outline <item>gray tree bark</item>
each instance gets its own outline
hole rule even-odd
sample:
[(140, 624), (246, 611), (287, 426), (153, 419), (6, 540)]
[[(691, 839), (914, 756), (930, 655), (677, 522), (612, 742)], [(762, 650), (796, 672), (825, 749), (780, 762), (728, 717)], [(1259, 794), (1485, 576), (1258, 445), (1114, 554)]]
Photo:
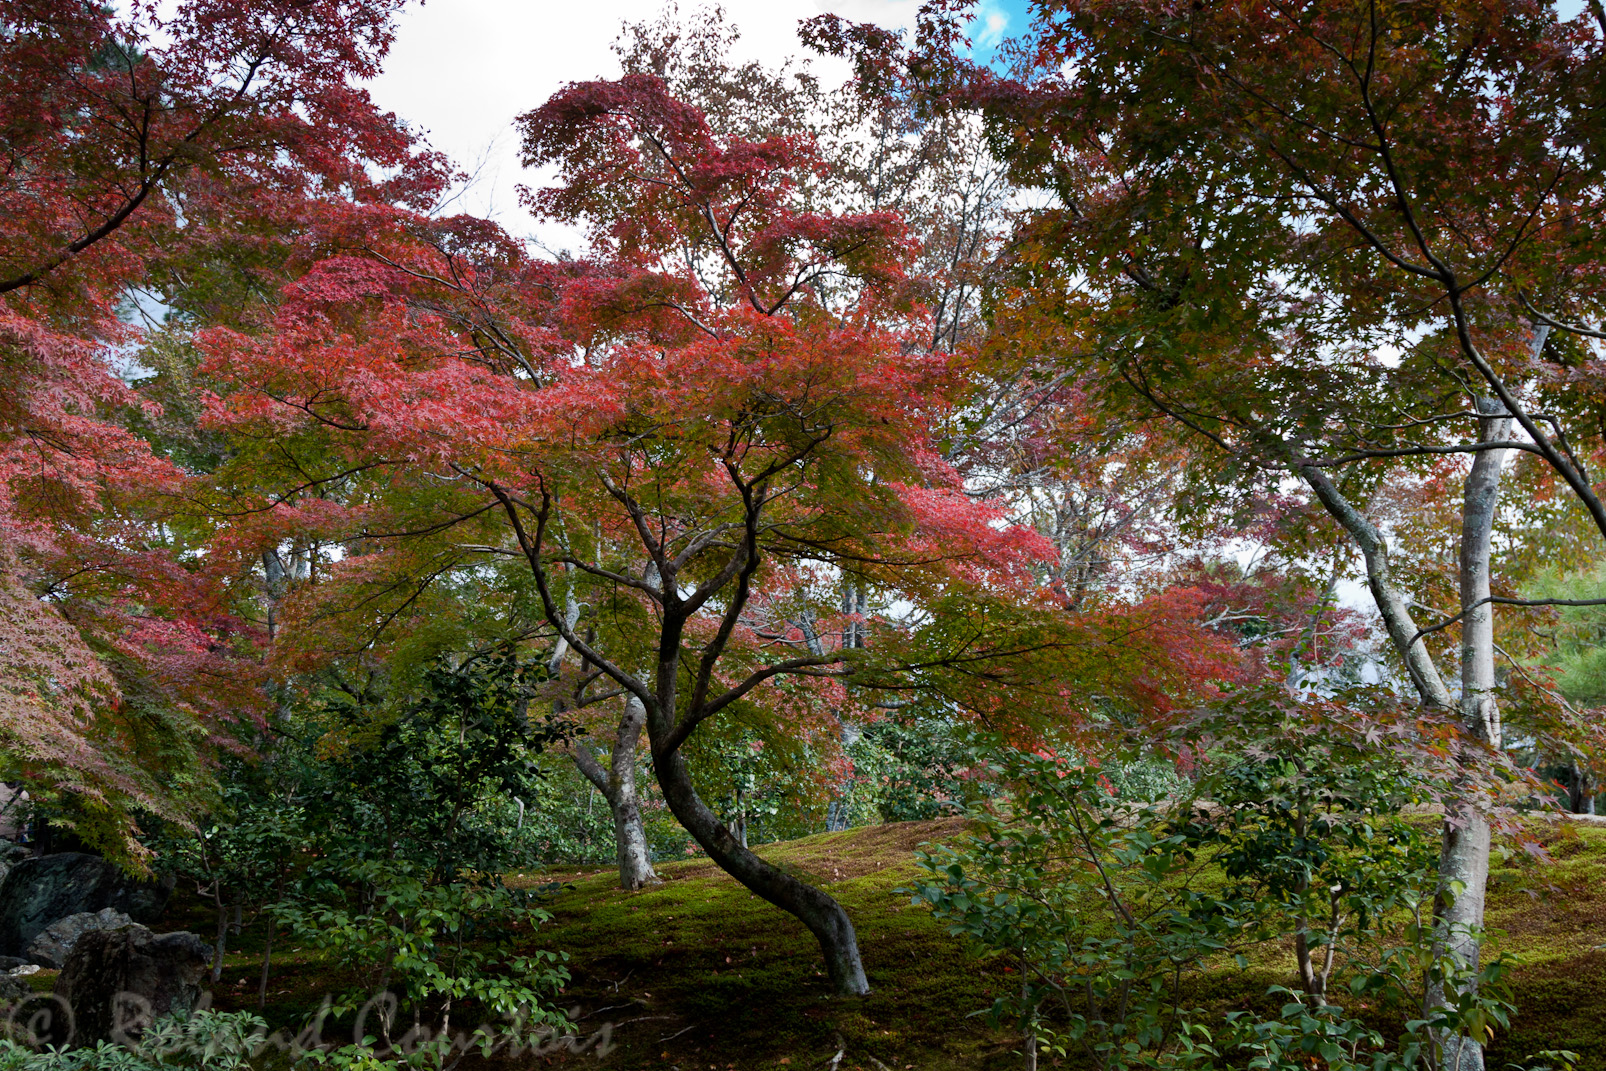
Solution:
[[(1502, 745), (1502, 725), (1497, 701), (1491, 593), (1492, 529), (1497, 510), (1506, 450), (1478, 452), (1464, 485), (1463, 527), (1459, 561), (1461, 612), (1461, 715), (1467, 732), (1495, 749)], [(1441, 851), (1439, 896), (1437, 907), (1438, 936), (1445, 950), (1470, 969), (1478, 968), (1491, 842), (1489, 819), (1469, 794), (1458, 794), (1447, 807)], [(1485, 1064), (1480, 1041), (1460, 1035), (1444, 1037), (1443, 1065), (1446, 1071), (1483, 1071)], [(1496, 442), (1510, 439), (1512, 420), (1497, 399), (1478, 399), (1480, 441)], [(1443, 993), (1430, 993), (1430, 1002), (1443, 1005)]]
[[(645, 709), (639, 697), (628, 693), (623, 714), (614, 734), (606, 769), (586, 741), (576, 741), (570, 750), (571, 759), (582, 774), (603, 796), (609, 807), (616, 840), (616, 857), (621, 887), (633, 891), (661, 880), (652, 866), (641, 814), (635, 762), (638, 747), (645, 724)], [(571, 634), (581, 616), (581, 606), (570, 591), (566, 594), (563, 633)], [(568, 640), (561, 634), (547, 663), (550, 673), (557, 675), (570, 648)]]
[[(1501, 721), (1497, 700), (1491, 593), (1492, 533), (1507, 450), (1477, 452), (1464, 485), (1462, 534), (1459, 561), (1461, 620), (1461, 697), (1455, 703), (1418, 632), (1409, 610), (1409, 601), (1390, 571), (1387, 543), (1379, 530), (1342, 495), (1319, 467), (1301, 465), (1300, 472), (1327, 510), (1346, 529), (1362, 553), (1367, 569), (1368, 583), (1387, 630), (1424, 704), (1446, 710), (1456, 707), (1469, 734), (1497, 749), (1502, 743)], [(1442, 836), (1436, 918), (1439, 947), (1469, 968), (1477, 969), (1490, 855), (1490, 823), (1471, 792), (1454, 794), (1447, 804)], [(1466, 1035), (1442, 1037), (1444, 1071), (1485, 1071), (1482, 1044)], [(1479, 442), (1502, 442), (1511, 438), (1512, 418), (1497, 399), (1478, 399)], [(1444, 1005), (1445, 993), (1434, 987), (1427, 995), (1427, 1010)]]
[(609, 805), (615, 832), (618, 869), (621, 889), (635, 890), (660, 881), (652, 865), (643, 824), (636, 775), (635, 756), (645, 723), (645, 710), (639, 698), (631, 694), (626, 699), (624, 713), (615, 733), (606, 769), (585, 741), (576, 742), (571, 751), (573, 761), (585, 777), (597, 788)]

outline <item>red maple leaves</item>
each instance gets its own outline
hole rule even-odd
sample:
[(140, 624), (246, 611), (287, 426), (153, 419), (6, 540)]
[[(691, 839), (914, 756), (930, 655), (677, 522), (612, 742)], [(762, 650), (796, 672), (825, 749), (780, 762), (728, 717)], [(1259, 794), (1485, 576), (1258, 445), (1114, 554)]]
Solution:
[(163, 15), (143, 4), (124, 17), (104, 7), (46, 0), (0, 2), (5, 34), (0, 72), (0, 134), (8, 162), (0, 177), (0, 583), (5, 584), (9, 641), (0, 657), (12, 687), (0, 719), (12, 777), (19, 773), (90, 800), (100, 826), (84, 833), (114, 848), (126, 829), (128, 799), (160, 810), (172, 796), (152, 773), (203, 741), (218, 717), (241, 717), (255, 706), (247, 664), (228, 670), (225, 654), (240, 631), (195, 563), (176, 563), (157, 497), (178, 492), (186, 473), (130, 428), (160, 419), (160, 412), (120, 377), (139, 340), (129, 309), (166, 305), (181, 314), (239, 314), (225, 277), (272, 271), (318, 197), (427, 200), (439, 187), (444, 169), (436, 158), (419, 155), (397, 120), (376, 110), (355, 80), (373, 75), (390, 38), (391, 3), (288, 0), (246, 5), (222, 0), (192, 0)]

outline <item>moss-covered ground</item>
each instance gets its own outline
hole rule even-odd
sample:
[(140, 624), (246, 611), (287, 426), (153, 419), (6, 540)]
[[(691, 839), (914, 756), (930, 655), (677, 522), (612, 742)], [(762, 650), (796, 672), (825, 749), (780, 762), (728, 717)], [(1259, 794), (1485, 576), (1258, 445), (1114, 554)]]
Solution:
[[(916, 876), (912, 853), (922, 842), (955, 836), (961, 825), (954, 820), (869, 827), (763, 847), (759, 854), (827, 887), (854, 919), (873, 993), (860, 999), (833, 997), (820, 970), (817, 944), (800, 924), (752, 895), (703, 860), (661, 866), (663, 883), (635, 893), (620, 890), (612, 870), (592, 867), (511, 876), (512, 883), (561, 883), (537, 943), (569, 953), (572, 980), (560, 998), (593, 1038), (608, 1023), (611, 1051), (519, 1057), (523, 1067), (587, 1062), (607, 1067), (723, 1071), (770, 1069), (939, 1071), (1020, 1067), (1019, 1039), (974, 1014), (1019, 980), (1001, 963), (979, 962), (898, 890)], [(1502, 1069), (1540, 1049), (1571, 1048), (1582, 1054), (1584, 1071), (1606, 1071), (1606, 1017), (1598, 1009), (1606, 981), (1606, 828), (1545, 827), (1541, 833), (1551, 859), (1536, 863), (1517, 853), (1501, 860), (1492, 876), (1488, 918), (1495, 948), (1518, 961), (1512, 975), (1519, 1011), (1510, 1031), (1497, 1037), (1489, 1053), (1491, 1069)], [(277, 949), (267, 1017), (273, 1025), (297, 1027), (316, 1007), (322, 994), (354, 980), (294, 944)], [(1293, 983), (1285, 951), (1267, 948), (1242, 971), (1230, 965), (1204, 979), (1194, 996), (1215, 1007), (1267, 1006), (1266, 986)], [(248, 928), (230, 955), (216, 1002), (221, 1007), (254, 1007), (261, 939)], [(175, 904), (180, 921), (205, 934), (208, 928), (201, 903)]]

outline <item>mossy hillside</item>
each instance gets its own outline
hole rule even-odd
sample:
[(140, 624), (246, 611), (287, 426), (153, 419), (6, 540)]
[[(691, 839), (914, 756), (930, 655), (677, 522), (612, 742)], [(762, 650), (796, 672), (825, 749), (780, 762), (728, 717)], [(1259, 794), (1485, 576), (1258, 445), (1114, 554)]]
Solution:
[[(818, 972), (817, 946), (803, 928), (757, 900), (705, 863), (670, 864), (665, 886), (633, 895), (616, 890), (611, 872), (591, 870), (571, 878), (548, 934), (575, 956), (573, 993), (611, 998), (618, 991), (645, 1002), (619, 1013), (626, 1017), (664, 1015), (620, 1028), (619, 1066), (656, 1066), (795, 1067), (798, 1051), (822, 1062), (844, 1049), (843, 1067), (1019, 1067), (1018, 1038), (972, 1015), (1018, 981), (1004, 962), (979, 963), (924, 912), (893, 891), (919, 876), (910, 852), (923, 839), (944, 839), (958, 832), (960, 825), (907, 823), (819, 836), (759, 849), (766, 857), (825, 883), (851, 913), (858, 928), (874, 994), (860, 1003), (830, 997)], [(1519, 1010), (1510, 1031), (1493, 1039), (1490, 1068), (1502, 1068), (1542, 1049), (1564, 1047), (1581, 1052), (1584, 1068), (1606, 1069), (1606, 1026), (1591, 1010), (1606, 970), (1606, 912), (1606, 828), (1560, 826), (1546, 822), (1535, 826), (1552, 857), (1538, 862), (1513, 849), (1491, 877), (1489, 954), (1506, 953), (1515, 963), (1510, 976)], [(1269, 986), (1294, 984), (1292, 951), (1283, 943), (1252, 949), (1245, 969), (1225, 962), (1190, 985), (1190, 1000), (1213, 1010), (1276, 1010)], [(1399, 1028), (1406, 1010), (1363, 1006), (1348, 1009), (1385, 1031)], [(661, 1026), (656, 1038), (690, 1027), (681, 1037), (662, 1043), (628, 1034), (641, 1026)]]
[[(508, 875), (510, 885), (559, 887), (548, 907), (554, 919), (532, 936), (532, 946), (567, 951), (574, 980), (559, 997), (564, 1007), (577, 1009), (580, 1030), (591, 1035), (608, 1022), (615, 1047), (601, 1062), (615, 1067), (660, 1066), (718, 1056), (720, 1068), (798, 1067), (849, 1048), (842, 1066), (875, 1067), (874, 1058), (895, 1067), (1013, 1067), (1018, 1041), (969, 1013), (990, 1004), (996, 984), (1009, 984), (1007, 970), (976, 962), (924, 912), (894, 890), (917, 877), (912, 852), (923, 842), (955, 836), (964, 823), (948, 820), (875, 826), (760, 847), (760, 855), (837, 895), (853, 916), (874, 993), (863, 1001), (834, 998), (820, 969), (818, 944), (801, 924), (744, 890), (704, 858), (660, 865), (663, 883), (633, 894), (619, 889), (613, 870), (589, 865)], [(279, 934), (265, 1016), (272, 1027), (298, 1031), (324, 995), (356, 985), (356, 975)], [(264, 930), (251, 926), (232, 939), (215, 1006), (254, 1009)], [(203, 901), (178, 896), (168, 924), (209, 935), (216, 922)], [(336, 1040), (350, 1034), (349, 1021), (329, 1019), (325, 1036)]]
[(567, 877), (568, 888), (553, 902), (554, 920), (542, 933), (571, 952), (574, 980), (565, 996), (585, 1009), (608, 1007), (618, 1048), (605, 1059), (620, 1067), (797, 1068), (825, 1063), (842, 1050), (842, 1067), (986, 1068), (1015, 1066), (1017, 1041), (968, 1013), (990, 1004), (996, 985), (1010, 983), (1002, 967), (978, 963), (926, 913), (895, 891), (917, 876), (911, 852), (923, 841), (957, 834), (960, 822), (896, 824), (822, 835), (757, 849), (765, 858), (829, 889), (852, 914), (873, 993), (862, 1000), (833, 997), (821, 970), (817, 942), (800, 924), (750, 894), (705, 861), (666, 864), (659, 869), (665, 883), (633, 894), (620, 891), (611, 872), (590, 869)]
[(1506, 851), (1491, 871), (1486, 923), (1491, 935), (1490, 950), (1510, 956), (1518, 963), (1512, 975), (1518, 1009), (1509, 1032), (1495, 1039), (1489, 1065), (1495, 1069), (1541, 1049), (1568, 1048), (1582, 1055), (1581, 1070), (1606, 1069), (1606, 1017), (1599, 1014), (1601, 992), (1606, 992), (1606, 824), (1546, 823), (1535, 825), (1549, 861), (1536, 861), (1519, 851)]
[[(517, 884), (562, 883), (550, 906), (555, 918), (533, 938), (537, 946), (568, 951), (573, 979), (560, 1000), (579, 1011), (581, 1029), (590, 1034), (609, 1022), (614, 1049), (606, 1055), (524, 1057), (521, 1065), (581, 1061), (617, 1068), (748, 1069), (823, 1067), (841, 1050), (840, 1069), (1018, 1068), (1019, 1038), (972, 1014), (1019, 981), (1005, 962), (977, 962), (928, 915), (895, 891), (919, 876), (911, 853), (922, 842), (955, 836), (962, 824), (948, 821), (868, 827), (766, 846), (759, 854), (829, 888), (854, 918), (874, 993), (860, 1000), (833, 997), (820, 971), (817, 944), (800, 924), (750, 894), (703, 859), (663, 865), (664, 883), (636, 893), (621, 891), (611, 870), (586, 866), (510, 877)], [(1512, 1029), (1491, 1046), (1490, 1068), (1500, 1068), (1542, 1048), (1567, 1047), (1584, 1054), (1583, 1068), (1606, 1069), (1606, 1023), (1592, 1010), (1606, 974), (1606, 828), (1541, 827), (1552, 860), (1538, 864), (1514, 852), (1492, 874), (1489, 913), (1491, 948), (1519, 961), (1512, 974), (1519, 1012)], [(1266, 987), (1292, 983), (1292, 958), (1285, 947), (1256, 949), (1243, 971), (1228, 963), (1202, 977), (1191, 992), (1197, 1002), (1215, 1009), (1275, 1007)], [(297, 1027), (327, 990), (351, 982), (348, 974), (291, 944), (277, 953), (268, 1017), (276, 1025)], [(224, 1007), (253, 1006), (261, 938), (247, 931), (231, 956), (217, 1003)], [(1394, 1011), (1351, 1009), (1385, 1027), (1399, 1017)], [(204, 933), (204, 913), (192, 924)]]

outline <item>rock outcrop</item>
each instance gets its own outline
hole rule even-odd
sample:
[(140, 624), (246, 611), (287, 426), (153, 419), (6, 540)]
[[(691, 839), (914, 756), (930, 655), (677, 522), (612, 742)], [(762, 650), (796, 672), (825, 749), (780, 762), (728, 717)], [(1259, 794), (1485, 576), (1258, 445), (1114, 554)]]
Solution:
[(23, 955), (35, 937), (56, 922), (72, 915), (112, 908), (141, 923), (154, 922), (160, 916), (173, 887), (172, 879), (156, 882), (135, 880), (104, 859), (81, 853), (64, 853), (23, 860), (12, 867), (0, 884), (0, 955)]
[(28, 997), (33, 991), (25, 976), (13, 975), (9, 973), (0, 973), (0, 1005), (11, 1005)]
[(30, 854), (30, 850), (25, 846), (10, 841), (0, 840), (0, 883), (10, 868)]
[(211, 947), (191, 932), (155, 934), (143, 925), (132, 924), (113, 929), (92, 930), (82, 935), (74, 945), (55, 983), (54, 996), (71, 1011), (72, 1046), (92, 1046), (100, 1039), (123, 1043), (133, 1040), (156, 1018), (194, 1010), (210, 966)]
[(42, 967), (57, 969), (63, 967), (72, 948), (83, 935), (91, 931), (113, 929), (130, 925), (133, 921), (128, 915), (109, 907), (96, 912), (86, 912), (70, 915), (52, 924), (30, 941), (25, 957), (32, 963)]

